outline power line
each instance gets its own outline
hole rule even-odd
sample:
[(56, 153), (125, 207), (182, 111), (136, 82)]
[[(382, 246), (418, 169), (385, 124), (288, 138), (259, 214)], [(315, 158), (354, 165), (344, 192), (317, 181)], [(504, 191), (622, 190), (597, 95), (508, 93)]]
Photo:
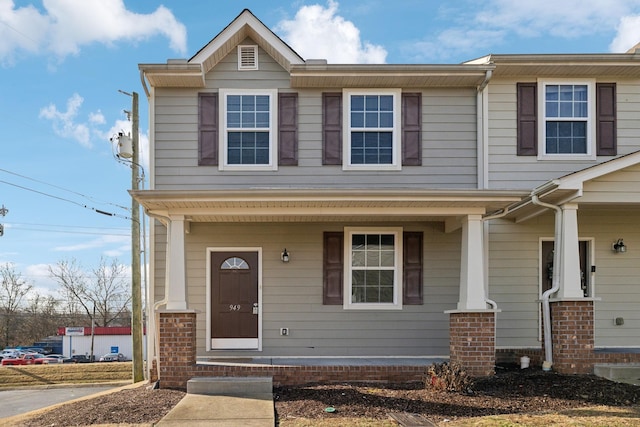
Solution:
[[(92, 235), (115, 236), (130, 236), (130, 233), (123, 234), (119, 233), (94, 232), (84, 231), (86, 232), (80, 231), (71, 231), (48, 229), (33, 228), (23, 227), (15, 227), (11, 226), (10, 229), (21, 230), (32, 231), (54, 233), (73, 234)], [(10, 223), (5, 225), (11, 225)]]
[(10, 29), (22, 36), (26, 39), (34, 43), (35, 46), (38, 47), (39, 43), (35, 40), (29, 36), (15, 28), (5, 21), (4, 20), (0, 20), (0, 24), (1, 23), (5, 25)]
[(117, 217), (128, 220), (133, 220), (133, 218), (122, 215), (114, 213), (103, 211), (87, 205), (85, 205), (75, 201), (58, 196), (57, 196), (33, 189), (27, 187), (1, 180), (0, 179), (0, 183), (2, 183), (45, 196), (70, 203), (95, 212), (101, 214), (109, 216)]
[(115, 206), (124, 210), (130, 211), (130, 208), (113, 203), (98, 199), (94, 197), (83, 194), (73, 190), (67, 189), (63, 187), (42, 181), (20, 174), (0, 168), (0, 171), (32, 181), (65, 191), (85, 198), (94, 202), (100, 203), (102, 204)]
[(48, 227), (71, 228), (84, 229), (99, 230), (130, 230), (130, 227), (103, 227), (89, 226), (67, 225), (46, 224), (38, 223), (28, 223), (12, 222), (8, 224), (15, 225), (20, 225), (39, 226)]

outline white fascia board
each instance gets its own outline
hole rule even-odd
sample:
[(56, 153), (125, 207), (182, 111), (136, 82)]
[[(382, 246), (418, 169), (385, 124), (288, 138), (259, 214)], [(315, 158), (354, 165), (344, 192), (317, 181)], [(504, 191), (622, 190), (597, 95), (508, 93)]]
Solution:
[(246, 24), (250, 27), (262, 38), (268, 43), (275, 48), (292, 64), (303, 64), (304, 62), (297, 54), (249, 11), (245, 10), (239, 17), (230, 24), (207, 45), (188, 61), (191, 63), (203, 63), (219, 49), (225, 44), (237, 33), (241, 31)]

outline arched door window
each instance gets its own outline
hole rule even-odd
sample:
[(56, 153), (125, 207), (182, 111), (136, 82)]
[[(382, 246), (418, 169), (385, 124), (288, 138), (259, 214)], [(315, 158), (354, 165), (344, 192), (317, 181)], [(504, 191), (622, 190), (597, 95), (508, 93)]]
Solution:
[(225, 260), (222, 264), (220, 268), (221, 270), (238, 269), (245, 270), (249, 269), (249, 265), (248, 264), (244, 259), (237, 257), (230, 257)]

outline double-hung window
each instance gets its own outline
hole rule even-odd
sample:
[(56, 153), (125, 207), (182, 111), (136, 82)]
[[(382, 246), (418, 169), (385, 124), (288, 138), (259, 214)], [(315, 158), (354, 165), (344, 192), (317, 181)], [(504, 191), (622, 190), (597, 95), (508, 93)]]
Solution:
[(343, 110), (345, 117), (344, 135), (343, 156), (344, 160), (343, 169), (348, 170), (399, 170), (401, 166), (399, 162), (400, 142), (400, 130), (401, 92), (397, 90), (361, 91), (345, 90), (343, 96)]
[(543, 118), (539, 123), (540, 146), (539, 157), (547, 159), (554, 158), (571, 158), (582, 159), (595, 157), (595, 85), (593, 81), (540, 81), (538, 85), (539, 95), (539, 117)]
[(349, 309), (402, 309), (402, 229), (397, 227), (391, 228), (358, 228), (346, 227), (345, 232), (345, 255), (344, 308)]
[(277, 105), (277, 91), (268, 90), (250, 91), (221, 89), (221, 120), (224, 129), (221, 133), (221, 151), (223, 155), (223, 161), (219, 166), (221, 170), (277, 170), (276, 156), (277, 150), (277, 140), (275, 128)]

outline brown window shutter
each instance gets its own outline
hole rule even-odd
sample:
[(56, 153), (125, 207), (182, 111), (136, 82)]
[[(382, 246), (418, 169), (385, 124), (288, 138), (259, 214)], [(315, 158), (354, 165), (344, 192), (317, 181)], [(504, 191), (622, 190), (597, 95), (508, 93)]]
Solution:
[(199, 93), (198, 104), (198, 165), (218, 165), (218, 93)]
[(323, 237), (324, 241), (323, 256), (323, 305), (343, 305), (343, 300), (344, 252), (344, 241), (343, 232), (325, 232)]
[(597, 125), (596, 134), (596, 142), (597, 146), (596, 153), (599, 156), (613, 156), (617, 155), (617, 151), (616, 106), (616, 83), (596, 83), (596, 121)]
[(342, 93), (323, 93), (322, 100), (322, 109), (323, 115), (322, 119), (323, 145), (323, 165), (342, 165)]
[(422, 143), (421, 126), (422, 122), (421, 105), (421, 93), (402, 93), (402, 165), (411, 166), (418, 166), (422, 165)]
[(298, 93), (279, 93), (278, 100), (278, 135), (279, 165), (292, 166), (297, 166), (298, 162)]
[(517, 83), (517, 155), (522, 156), (533, 156), (537, 155), (537, 83)]
[(423, 304), (423, 232), (403, 232), (403, 304), (408, 305), (419, 305)]

